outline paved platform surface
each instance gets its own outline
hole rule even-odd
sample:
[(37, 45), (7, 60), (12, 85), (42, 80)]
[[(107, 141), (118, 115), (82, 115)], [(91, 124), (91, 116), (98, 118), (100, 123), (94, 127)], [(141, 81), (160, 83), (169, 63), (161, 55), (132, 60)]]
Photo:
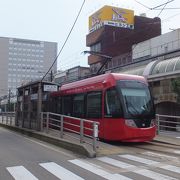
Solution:
[(155, 141), (165, 143), (171, 144), (175, 145), (180, 146), (180, 132), (173, 132), (163, 131), (159, 133), (160, 134), (156, 136), (154, 140)]

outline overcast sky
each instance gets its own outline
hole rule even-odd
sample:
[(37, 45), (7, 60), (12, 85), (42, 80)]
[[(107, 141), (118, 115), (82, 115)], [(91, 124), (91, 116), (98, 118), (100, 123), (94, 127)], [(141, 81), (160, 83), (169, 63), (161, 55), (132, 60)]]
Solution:
[[(66, 38), (68, 34), (78, 12), (83, 0), (0, 0), (0, 37), (7, 37), (20, 38), (58, 42), (58, 50), (60, 49)], [(138, 15), (142, 13), (146, 13), (147, 17), (154, 17), (159, 16), (162, 21), (162, 33), (166, 33), (174, 29), (180, 28), (180, 9), (171, 9), (174, 8), (180, 8), (180, 0), (170, 0), (168, 4), (160, 7), (161, 9), (157, 10), (148, 10), (152, 8), (165, 3), (169, 0), (102, 0), (86, 0), (84, 7), (75, 27), (64, 49), (60, 55), (58, 59), (58, 69), (64, 69), (79, 65), (83, 66), (87, 65), (87, 56), (83, 55), (81, 52), (88, 49), (86, 46), (86, 34), (88, 34), (88, 17), (96, 11), (105, 5), (109, 5), (116, 6), (122, 8), (130, 9), (134, 10), (135, 15)], [(160, 11), (164, 8), (162, 12)]]

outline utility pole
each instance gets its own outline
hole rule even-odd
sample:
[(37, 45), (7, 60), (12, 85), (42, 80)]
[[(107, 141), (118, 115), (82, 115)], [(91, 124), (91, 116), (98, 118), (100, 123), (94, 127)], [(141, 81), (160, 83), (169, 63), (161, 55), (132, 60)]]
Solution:
[(8, 110), (10, 113), (10, 102), (11, 94), (11, 90), (9, 88), (8, 93)]
[(51, 69), (50, 76), (50, 80), (52, 83), (53, 79), (53, 73)]
[(38, 95), (37, 110), (37, 129), (38, 131), (41, 130), (41, 119), (42, 105), (42, 93), (43, 87), (42, 86), (43, 84), (41, 80), (38, 84), (38, 93), (37, 91)]

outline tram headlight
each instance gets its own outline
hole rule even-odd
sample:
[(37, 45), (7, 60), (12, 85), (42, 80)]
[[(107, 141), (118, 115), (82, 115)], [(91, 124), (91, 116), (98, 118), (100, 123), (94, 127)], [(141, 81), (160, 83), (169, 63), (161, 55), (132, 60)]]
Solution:
[(125, 119), (125, 124), (128, 126), (133, 127), (137, 127), (134, 121), (135, 120), (129, 119)]

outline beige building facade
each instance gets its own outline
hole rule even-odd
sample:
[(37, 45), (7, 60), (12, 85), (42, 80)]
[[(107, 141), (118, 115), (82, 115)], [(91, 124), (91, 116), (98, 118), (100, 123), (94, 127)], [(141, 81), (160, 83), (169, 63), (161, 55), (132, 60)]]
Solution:
[[(0, 97), (6, 95), (10, 92), (15, 95), (17, 87), (21, 86), (23, 84), (42, 78), (49, 68), (55, 59), (57, 55), (57, 43), (55, 42), (51, 42), (32, 40), (3, 37), (0, 37)], [(55, 73), (57, 70), (57, 63), (55, 63), (52, 69), (52, 73)]]

